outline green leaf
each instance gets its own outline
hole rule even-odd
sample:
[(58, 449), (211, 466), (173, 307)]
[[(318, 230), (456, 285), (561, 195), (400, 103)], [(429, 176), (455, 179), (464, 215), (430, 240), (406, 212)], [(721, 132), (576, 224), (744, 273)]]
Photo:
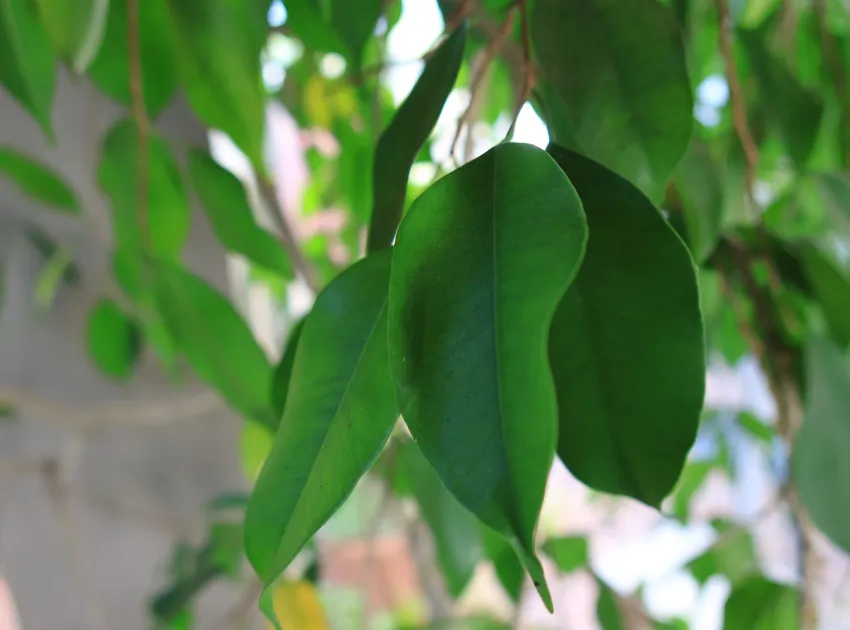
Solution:
[(802, 248), (802, 259), (805, 272), (810, 284), (815, 298), (820, 305), (833, 337), (838, 344), (846, 348), (850, 342), (850, 281), (845, 274), (828, 256), (813, 245), (808, 245)]
[[(171, 27), (166, 0), (140, 0), (139, 4), (139, 28), (140, 60), (143, 98), (148, 112), (154, 117), (167, 105), (174, 95), (177, 87), (176, 46)], [(87, 73), (100, 90), (121, 103), (129, 105), (131, 101), (129, 66), (127, 2), (119, 0), (109, 2), (102, 43), (98, 53)]]
[(760, 577), (750, 579), (734, 588), (725, 605), (723, 630), (796, 630), (798, 626), (798, 596), (796, 590), (789, 586), (776, 583)]
[(0, 0), (0, 81), (9, 91), (12, 97), (33, 115), (48, 138), (52, 138), (51, 112), (55, 81), (55, 62), (51, 43), (31, 0)]
[(677, 518), (683, 521), (687, 520), (689, 516), (691, 501), (695, 493), (700, 489), (710, 473), (715, 468), (716, 462), (712, 461), (696, 461), (687, 464), (684, 468), (680, 477), (676, 485), (674, 498), (673, 513)]
[(850, 459), (846, 456), (850, 445), (850, 368), (841, 352), (830, 342), (816, 338), (809, 343), (806, 350), (806, 376), (807, 390), (804, 421), (797, 434), (792, 455), (792, 472), (802, 500), (817, 527), (837, 545), (846, 551), (850, 551), (850, 503), (840, 500), (850, 483)]
[(577, 272), (588, 236), (579, 199), (564, 174), (545, 152), (526, 144), (501, 144), (435, 183), (415, 201), (400, 228), (395, 249), (389, 301), (389, 324), (392, 367), (405, 422), (449, 491), (487, 525), (513, 541), (549, 609), (551, 602), (534, 548), (533, 536), (556, 443), (557, 409), (545, 349), (552, 312)]
[(198, 277), (173, 262), (161, 261), (154, 269), (154, 293), (156, 304), (173, 339), (196, 373), (213, 388), (236, 410), (248, 418), (270, 427), (276, 424), (270, 401), (272, 370), (263, 351), (257, 343), (246, 324), (228, 300)]
[(342, 41), (347, 46), (352, 64), (357, 71), (362, 65), (363, 52), (366, 44), (373, 34), (378, 19), (381, 15), (384, 4), (384, 0), (334, 0), (331, 2), (330, 15), (331, 23)]
[(244, 186), (235, 175), (217, 163), (205, 152), (194, 150), (189, 153), (188, 165), (189, 173), (195, 189), (207, 213), (216, 236), (229, 251), (242, 255), (250, 261), (286, 279), (293, 278), (292, 265), (284, 249), (275, 237), (257, 225), (252, 212)]
[(260, 171), (264, 171), (263, 146), (265, 111), (265, 97), (260, 74), (260, 54), (267, 38), (266, 14), (262, 2), (235, 0), (167, 0), (173, 20), (178, 50), (176, 61), (189, 102), (201, 120), (209, 126), (226, 132), (230, 137)]
[[(149, 235), (149, 249), (154, 255), (169, 258), (177, 257), (188, 235), (190, 226), (190, 211), (179, 168), (165, 142), (153, 134), (147, 141), (147, 155), (148, 159), (146, 192), (147, 202), (146, 222)], [(136, 128), (132, 121), (124, 120), (117, 123), (108, 133), (103, 142), (97, 181), (112, 203), (114, 226), (118, 243), (132, 251), (142, 250), (138, 199), (139, 149)]]
[(750, 412), (743, 411), (738, 414), (737, 419), (740, 426), (753, 437), (769, 445), (775, 441), (776, 435), (776, 430), (771, 426), (765, 423)]
[(718, 541), (702, 554), (688, 563), (687, 568), (700, 585), (704, 585), (711, 576), (719, 574), (725, 576), (734, 585), (750, 578), (755, 573), (759, 571), (759, 562), (751, 533), (746, 530), (728, 532), (720, 531)]
[(486, 556), (492, 563), (498, 579), (508, 596), (515, 604), (520, 601), (525, 577), (525, 572), (522, 564), (519, 560), (517, 554), (511, 545), (506, 541), (504, 537), (486, 526), (481, 526), (481, 534)]
[(627, 630), (625, 626), (615, 592), (604, 582), (598, 578), (596, 579), (599, 591), (596, 609), (597, 618), (602, 630)]
[(627, 181), (602, 166), (572, 151), (550, 144), (549, 151), (569, 177), (582, 200), (590, 234), (586, 255), (577, 277), (559, 305), (551, 326), (549, 354), (557, 392), (560, 416), (558, 454), (573, 474), (588, 486), (601, 491), (630, 496), (655, 507), (674, 486), (696, 436), (705, 389), (705, 368), (702, 321), (694, 265), (684, 244), (648, 199)]
[(81, 206), (75, 194), (67, 184), (56, 173), (33, 160), (27, 156), (9, 148), (0, 147), (0, 172), (10, 178), (21, 190), (49, 206), (77, 215), (81, 211)]
[(409, 440), (402, 447), (400, 463), (409, 479), (413, 494), (419, 506), (420, 515), (428, 525), (434, 538), (437, 558), (449, 592), (453, 598), (459, 597), (471, 579), (478, 563), (482, 559), (483, 551), (479, 524), (476, 518), (457, 501), (445, 488), (433, 468), (422, 455), (417, 445)]
[(543, 552), (553, 560), (560, 571), (566, 574), (572, 573), (586, 565), (588, 561), (588, 542), (585, 537), (577, 536), (553, 538), (546, 541), (542, 548)]
[(723, 184), (721, 174), (708, 152), (708, 146), (694, 143), (679, 165), (674, 178), (681, 200), (690, 249), (695, 260), (699, 263), (704, 262), (713, 251), (720, 237), (723, 215)]
[(254, 488), (245, 517), (245, 548), (249, 559), (266, 586), (273, 582), (305, 544), (342, 504), (382, 449), (398, 416), (389, 365), (386, 328), (386, 304), (391, 258), (389, 250), (356, 263), (327, 286), (304, 321), (293, 366), (290, 392), (273, 446)]
[(141, 332), (136, 322), (129, 318), (112, 300), (101, 300), (90, 313), (88, 324), (88, 334), (89, 354), (100, 370), (107, 375), (122, 380), (130, 376), (140, 354), (141, 348)]
[[(282, 355), (274, 373), (272, 385), (272, 401), (276, 419), (282, 418), (288, 396), (295, 356), (304, 320), (302, 319), (292, 327)], [(272, 429), (276, 430), (278, 422)]]
[(373, 172), (373, 205), (367, 243), (368, 252), (390, 247), (404, 210), (410, 169), (420, 149), (427, 139), (438, 119), (446, 99), (453, 88), (463, 59), (466, 37), (466, 27), (461, 25), (437, 50), (425, 65), (423, 72), (410, 94), (399, 107), (391, 123), (382, 134), (376, 147)]
[(613, 0), (536, 0), (532, 19), (532, 34), (540, 66), (565, 105), (569, 120), (561, 123), (572, 128), (580, 150), (633, 181), (654, 199), (660, 198), (665, 183), (688, 147), (693, 121), (693, 104), (679, 28), (671, 11), (656, 0), (634, 0), (624, 3)]
[(823, 113), (823, 101), (819, 95), (808, 91), (799, 84), (787, 68), (780, 62), (772, 58), (763, 40), (763, 35), (758, 31), (738, 30), (738, 38), (747, 53), (760, 89), (760, 105), (780, 134), (790, 156), (799, 168), (805, 164), (814, 146)]
[(109, 4), (109, 0), (36, 0), (42, 20), (56, 52), (62, 58), (70, 61), (75, 72), (80, 73), (84, 72), (98, 51), (104, 31), (105, 20)]

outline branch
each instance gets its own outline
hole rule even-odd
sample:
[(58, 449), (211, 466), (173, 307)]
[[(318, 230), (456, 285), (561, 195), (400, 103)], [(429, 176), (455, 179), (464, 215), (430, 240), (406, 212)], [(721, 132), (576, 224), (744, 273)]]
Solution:
[(314, 294), (318, 294), (321, 288), (317, 278), (316, 271), (302, 253), (296, 236), (286, 216), (285, 209), (282, 205), (274, 185), (268, 178), (258, 174), (260, 196), (268, 205), (270, 217), (279, 235), (281, 242), (291, 259), (295, 269), (303, 278)]
[(138, 222), (142, 243), (149, 245), (150, 239), (148, 216), (148, 142), (150, 126), (144, 101), (141, 61), (139, 15), (139, 0), (127, 0), (127, 29), (129, 76), (133, 116), (136, 125), (138, 150), (137, 181), (137, 190)]

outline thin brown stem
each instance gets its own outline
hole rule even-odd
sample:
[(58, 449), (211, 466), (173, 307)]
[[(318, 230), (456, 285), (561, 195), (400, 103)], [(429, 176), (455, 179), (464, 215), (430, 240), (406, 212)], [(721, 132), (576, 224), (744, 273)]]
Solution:
[(531, 53), (531, 40), (528, 13), (528, 7), (527, 0), (517, 0), (519, 8), (521, 38), (522, 48), (523, 70), (523, 83), (521, 92), (519, 95), (510, 127), (507, 134), (508, 139), (513, 136), (521, 109), (530, 98), (535, 85), (536, 75)]
[(142, 242), (147, 246), (150, 240), (148, 217), (148, 168), (149, 164), (148, 145), (150, 130), (150, 125), (144, 101), (141, 58), (139, 15), (139, 0), (127, 0), (127, 29), (129, 77), (133, 116), (137, 133), (137, 201), (138, 223)]

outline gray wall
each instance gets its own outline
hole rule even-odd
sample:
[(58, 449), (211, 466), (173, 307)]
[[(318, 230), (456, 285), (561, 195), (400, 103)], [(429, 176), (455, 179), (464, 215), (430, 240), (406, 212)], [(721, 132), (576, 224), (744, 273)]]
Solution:
[[(243, 486), (237, 451), (239, 420), (220, 405), (194, 419), (178, 418), (159, 427), (109, 429), (70, 443), (75, 434), (64, 428), (77, 411), (116, 401), (145, 404), (184, 399), (203, 390), (196, 382), (175, 390), (148, 355), (130, 381), (121, 385), (103, 378), (90, 363), (84, 341), (88, 310), (100, 297), (116, 294), (109, 269), (109, 212), (95, 183), (101, 136), (123, 112), (84, 81), (64, 76), (59, 79), (53, 119), (58, 144), (49, 147), (35, 122), (0, 89), (0, 145), (14, 146), (53, 166), (73, 185), (85, 205), (85, 217), (67, 217), (45, 208), (0, 178), (0, 251), (5, 287), (0, 323), (0, 390), (10, 390), (69, 409), (68, 422), (31, 404), (15, 421), (0, 424), (0, 571), (13, 588), (25, 630), (147, 627), (145, 600), (165, 579), (166, 564), (176, 535), (202, 532), (201, 503), (212, 495)], [(29, 220), (39, 224), (59, 242), (71, 247), (83, 276), (78, 284), (61, 288), (49, 312), (34, 306), (34, 284), (45, 261), (23, 235)], [(40, 474), (16, 469), (19, 457), (69, 454), (68, 444), (81, 446), (79, 464), (68, 499), (79, 536), (70, 544)], [(192, 235), (184, 253), (187, 263), (222, 289), (226, 286), (224, 255), (195, 206)], [(204, 132), (178, 102), (160, 117), (159, 127), (176, 147), (205, 144)], [(228, 607), (235, 593), (221, 589), (208, 596), (199, 627), (214, 627), (212, 620)], [(86, 606), (86, 585), (72, 559), (76, 547), (90, 584), (92, 605)], [(104, 610), (107, 622), (97, 624), (97, 608)]]

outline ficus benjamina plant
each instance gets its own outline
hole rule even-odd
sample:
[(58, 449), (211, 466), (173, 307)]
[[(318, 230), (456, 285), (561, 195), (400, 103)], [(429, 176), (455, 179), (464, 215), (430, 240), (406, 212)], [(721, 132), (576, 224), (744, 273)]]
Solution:
[[(850, 272), (845, 257), (850, 238), (850, 12), (846, 3), (695, 0), (440, 0), (444, 31), (422, 59), (419, 77), (399, 103), (386, 90), (388, 35), (414, 3), (391, 0), (0, 0), (0, 83), (53, 140), (56, 77), (61, 67), (86, 79), (130, 112), (102, 138), (96, 184), (112, 209), (114, 272), (123, 300), (106, 299), (92, 312), (87, 333), (93, 362), (114, 379), (129, 379), (142, 347), (149, 345), (172, 375), (187, 365), (270, 445), (253, 467), (251, 496), (235, 501), (240, 522), (214, 528), (173, 588), (152, 600), (157, 623), (176, 624), (204, 583), (236, 570), (243, 553), (264, 587), (259, 603), (271, 622), (284, 630), (304, 627), (289, 614), (301, 595), (274, 589), (371, 468), (394, 493), (414, 499), (435, 540), (436, 557), (449, 595), (460, 596), (478, 563), (489, 560), (514, 598), (526, 575), (549, 612), (556, 608), (542, 556), (561, 572), (588, 570), (588, 543), (582, 536), (539, 540), (538, 521), (551, 469), (557, 459), (587, 488), (644, 503), (686, 519), (690, 499), (715, 464), (688, 461), (704, 414), (707, 364), (752, 354), (768, 380), (776, 407), (774, 424), (742, 416), (739, 425), (758, 439), (781, 446), (791, 468), (782, 490), (805, 550), (818, 533), (850, 552), (850, 509), (843, 495), (850, 484)], [(218, 240), (270, 286), (287, 288), (297, 279), (312, 288), (316, 300), (284, 340), (275, 364), (231, 301), (183, 263), (181, 254), (190, 230), (189, 193), (199, 201)], [(276, 201), (277, 182), (264, 148), (267, 103), (281, 102), (302, 129), (321, 127), (336, 140), (338, 153), (310, 152), (309, 210), (338, 206), (346, 216), (339, 238), (347, 256), (335, 261), (326, 242), (300, 240)], [(756, 569), (735, 573), (722, 562), (737, 537), (719, 542), (690, 566), (701, 581), (718, 572), (732, 580), (724, 628), (817, 629), (816, 578), (804, 571), (798, 584), (776, 583)], [(205, 149), (175, 147), (156, 125), (160, 114), (180, 93), (202, 125), (227, 134), (251, 164), (253, 184), (236, 177)], [(60, 174), (1, 142), (0, 173), (44, 204), (74, 216), (82, 204)], [(469, 96), (446, 159), (434, 157), (447, 102), (461, 92)], [(618, 595), (599, 577), (598, 619), (606, 630), (629, 627)], [(281, 85), (263, 85), (263, 71), (283, 42), (298, 48)], [(514, 131), (524, 115), (540, 117), (549, 145), (521, 142)], [(345, 68), (332, 77), (322, 67), (329, 58)], [(257, 196), (271, 208), (269, 224), (257, 211)], [(412, 169), (428, 165), (430, 182), (412, 177)], [(408, 481), (402, 491), (387, 472), (391, 467)], [(474, 138), (481, 125), (490, 135), (483, 145)], [(273, 12), (285, 12), (285, 23), (269, 24)]]

